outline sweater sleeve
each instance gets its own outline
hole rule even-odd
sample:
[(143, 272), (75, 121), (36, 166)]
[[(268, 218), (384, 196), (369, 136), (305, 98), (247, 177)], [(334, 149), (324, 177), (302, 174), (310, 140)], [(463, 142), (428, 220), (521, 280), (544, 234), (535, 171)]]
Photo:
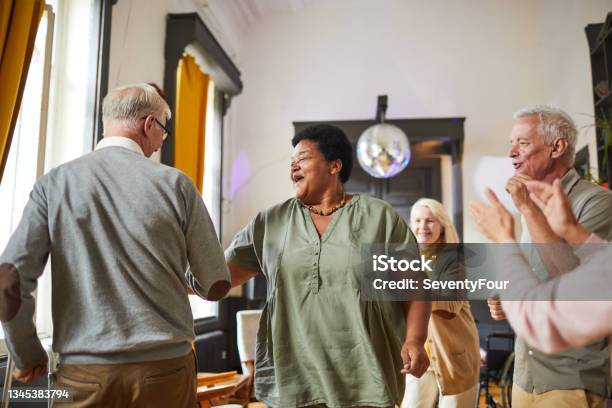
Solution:
[(43, 274), (50, 250), (50, 241), (48, 227), (47, 200), (42, 182), (36, 182), (17, 228), (11, 237), (6, 248), (0, 257), (0, 318), (5, 336), (8, 349), (15, 362), (16, 367), (20, 369), (27, 369), (37, 364), (46, 358), (46, 354), (37, 334), (34, 322), (35, 300), (32, 294), (36, 289), (38, 278)]
[(186, 276), (189, 286), (200, 297), (207, 299), (210, 289), (215, 283), (223, 281), (230, 283), (230, 277), (221, 246), (216, 234), (214, 227), (204, 203), (195, 186), (189, 181), (185, 189), (185, 193), (187, 208), (187, 216), (185, 232), (185, 236), (189, 266)]

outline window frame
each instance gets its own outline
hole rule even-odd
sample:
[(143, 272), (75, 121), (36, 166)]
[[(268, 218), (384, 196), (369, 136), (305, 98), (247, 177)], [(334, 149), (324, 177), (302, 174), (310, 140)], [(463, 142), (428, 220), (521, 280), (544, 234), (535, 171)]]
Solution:
[(231, 318), (229, 308), (229, 301), (227, 298), (219, 301), (218, 304), (217, 315), (198, 319), (194, 319), (194, 330), (196, 335), (202, 334), (218, 330), (227, 330), (229, 322)]

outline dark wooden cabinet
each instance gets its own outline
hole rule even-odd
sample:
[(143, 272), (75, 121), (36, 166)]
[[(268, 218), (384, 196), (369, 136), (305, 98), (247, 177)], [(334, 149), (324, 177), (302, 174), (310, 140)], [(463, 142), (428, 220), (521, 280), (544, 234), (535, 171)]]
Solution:
[(412, 206), (418, 199), (426, 197), (442, 201), (441, 180), (441, 159), (435, 158), (413, 158), (406, 169), (390, 179), (379, 179), (381, 182), (381, 193), (379, 197), (391, 204), (404, 219), (408, 224), (410, 219), (410, 211)]
[(599, 169), (598, 180), (607, 181), (609, 185), (612, 180), (612, 12), (609, 12), (604, 23), (586, 25), (585, 29), (590, 51), (595, 120), (597, 151), (597, 157)]

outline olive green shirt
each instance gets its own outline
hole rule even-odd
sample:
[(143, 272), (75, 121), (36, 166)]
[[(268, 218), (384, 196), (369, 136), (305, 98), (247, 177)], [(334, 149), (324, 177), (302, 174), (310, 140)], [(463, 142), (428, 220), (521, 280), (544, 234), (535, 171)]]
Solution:
[(236, 235), (226, 254), (227, 261), (264, 274), (267, 279), (267, 298), (261, 319), (257, 338), (255, 368), (255, 387), (257, 399), (272, 407), (298, 407), (323, 404), (329, 407), (371, 406), (384, 407), (400, 404), (404, 390), (404, 375), (400, 374), (403, 366), (400, 352), (405, 334), (405, 320), (402, 302), (363, 301), (360, 289), (360, 275), (364, 272), (361, 258), (362, 244), (381, 243), (400, 243), (417, 258), (419, 252), (415, 239), (404, 221), (388, 203), (363, 195), (355, 195), (349, 203), (335, 213), (324, 234), (319, 237), (309, 212), (295, 198), (259, 213), (249, 225)]
[[(542, 393), (553, 390), (585, 389), (603, 396), (607, 396), (609, 383), (610, 361), (607, 339), (602, 339), (584, 347), (570, 349), (556, 354), (545, 354), (535, 349), (519, 338), (516, 343), (515, 354), (514, 382), (528, 392)], [(575, 169), (570, 169), (562, 179), (562, 186), (569, 199), (572, 209), (579, 223), (606, 240), (612, 239), (612, 192), (581, 179)], [(523, 250), (536, 275), (543, 280), (548, 280), (548, 275), (534, 245), (524, 245)], [(524, 226), (521, 242), (526, 243), (532, 242), (528, 230)]]

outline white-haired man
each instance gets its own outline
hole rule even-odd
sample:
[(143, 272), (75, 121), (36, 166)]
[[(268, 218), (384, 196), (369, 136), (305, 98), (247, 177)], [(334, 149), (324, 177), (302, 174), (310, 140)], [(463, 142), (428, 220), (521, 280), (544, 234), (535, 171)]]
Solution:
[[(523, 245), (525, 254), (535, 273), (543, 281), (574, 268), (572, 251), (558, 251), (559, 245), (565, 242), (553, 232), (541, 212), (529, 197), (526, 181), (535, 180), (550, 184), (558, 177), (579, 223), (604, 239), (612, 239), (612, 192), (580, 179), (573, 167), (577, 134), (576, 126), (568, 114), (559, 109), (546, 106), (537, 106), (521, 110), (515, 114), (516, 121), (511, 133), (509, 155), (516, 173), (507, 183), (506, 187), (522, 217), (523, 229), (521, 243), (554, 244), (548, 247), (541, 245)], [(535, 349), (520, 338), (516, 342), (513, 396), (513, 405), (523, 407), (603, 407), (608, 393), (610, 371), (608, 342), (605, 338), (584, 347), (570, 349), (556, 354), (545, 354)], [(491, 312), (494, 319), (506, 319), (499, 301), (489, 301)]]
[(159, 149), (168, 134), (165, 125), (170, 116), (170, 108), (154, 87), (145, 83), (113, 89), (106, 97), (103, 106), (104, 137), (93, 152), (56, 168), (36, 182), (20, 223), (0, 258), (0, 315), (8, 347), (16, 363), (15, 378), (23, 382), (32, 382), (46, 370), (46, 357), (33, 324), (34, 300), (32, 295), (50, 253), (52, 278), (53, 350), (59, 354), (60, 363), (53, 384), (72, 390), (74, 402), (65, 406), (191, 407), (195, 405), (195, 365), (191, 345), (194, 338), (193, 320), (187, 296), (188, 287), (204, 298), (217, 301), (228, 292), (230, 279), (220, 245), (202, 199), (193, 183), (182, 172), (147, 159), (155, 151)]
[(612, 303), (609, 299), (612, 282), (612, 275), (607, 267), (611, 256), (612, 242), (604, 240), (581, 226), (576, 220), (558, 178), (552, 185), (534, 180), (527, 182), (530, 197), (543, 213), (551, 229), (560, 237), (574, 246), (576, 255), (582, 263), (575, 269), (546, 282), (540, 282), (531, 271), (531, 267), (517, 245), (512, 245), (515, 241), (514, 218), (490, 188), (484, 191), (490, 205), (478, 202), (471, 203), (470, 208), (478, 229), (492, 241), (509, 244), (503, 250), (503, 260), (498, 269), (498, 276), (511, 281), (511, 286), (501, 294), (504, 309), (514, 331), (538, 349), (549, 353), (562, 351), (567, 348), (587, 345), (600, 338), (612, 335)]

